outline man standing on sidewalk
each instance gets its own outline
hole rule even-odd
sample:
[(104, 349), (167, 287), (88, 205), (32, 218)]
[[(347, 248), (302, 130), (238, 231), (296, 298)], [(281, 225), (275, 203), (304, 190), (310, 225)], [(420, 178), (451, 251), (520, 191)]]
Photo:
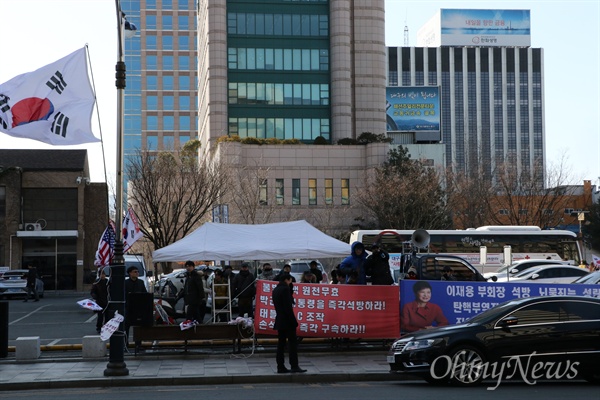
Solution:
[(37, 269), (33, 265), (29, 264), (28, 265), (27, 283), (26, 285), (27, 291), (27, 295), (24, 302), (27, 302), (30, 295), (33, 291), (34, 300), (35, 302), (39, 302), (39, 295), (37, 291)]
[[(296, 330), (298, 323), (293, 310), (294, 301), (291, 286), (292, 280), (292, 276), (288, 274), (282, 274), (278, 284), (272, 293), (272, 299), (276, 313), (274, 327), (278, 332), (278, 341), (276, 357), (278, 373), (285, 373), (289, 372), (300, 373), (307, 372), (299, 367), (297, 348), (297, 341)], [(289, 349), (289, 361), (291, 366), (291, 370), (286, 368), (284, 361), (284, 353), (286, 342), (287, 338)]]

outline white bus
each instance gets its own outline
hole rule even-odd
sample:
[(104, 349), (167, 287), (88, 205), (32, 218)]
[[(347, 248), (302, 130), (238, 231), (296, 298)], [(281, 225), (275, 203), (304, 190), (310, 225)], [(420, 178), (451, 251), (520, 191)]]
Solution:
[[(582, 259), (580, 244), (575, 233), (563, 230), (543, 230), (535, 226), (485, 226), (474, 229), (460, 230), (431, 230), (427, 231), (430, 237), (428, 247), (419, 250), (419, 253), (450, 254), (458, 256), (467, 260), (481, 272), (492, 272), (504, 265), (504, 246), (511, 246), (512, 262), (524, 259), (541, 259), (566, 260), (575, 265), (579, 265)], [(369, 251), (371, 244), (378, 242), (386, 252), (390, 253), (390, 267), (399, 269), (401, 257), (415, 230), (358, 230), (351, 233), (350, 242), (361, 241)], [(487, 246), (487, 259), (483, 265), (480, 259), (480, 246)]]

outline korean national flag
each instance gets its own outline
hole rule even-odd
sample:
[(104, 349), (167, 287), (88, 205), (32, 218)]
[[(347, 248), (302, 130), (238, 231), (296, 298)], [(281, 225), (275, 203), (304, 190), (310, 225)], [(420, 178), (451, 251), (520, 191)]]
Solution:
[(15, 137), (32, 139), (53, 145), (74, 145), (100, 141), (93, 134), (91, 128), (91, 118), (95, 101), (95, 97), (89, 81), (85, 47), (55, 62), (32, 72), (22, 74), (0, 85), (0, 131)]

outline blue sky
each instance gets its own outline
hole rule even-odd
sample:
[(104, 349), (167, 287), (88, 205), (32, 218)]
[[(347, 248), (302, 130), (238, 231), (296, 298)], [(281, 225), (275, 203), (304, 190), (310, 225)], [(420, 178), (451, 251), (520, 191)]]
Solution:
[[(600, 169), (600, 55), (600, 0), (546, 1), (468, 1), (386, 0), (386, 45), (391, 46), (402, 46), (404, 42), (404, 26), (409, 28), (409, 45), (416, 45), (417, 30), (441, 8), (531, 9), (531, 46), (544, 48), (546, 145), (548, 165), (559, 162), (564, 155), (574, 184), (581, 184), (581, 180), (588, 179), (599, 185)], [(109, 181), (114, 179), (115, 164), (116, 92), (114, 81), (114, 69), (117, 58), (117, 24), (114, 0), (0, 0), (0, 13), (3, 17), (4, 38), (0, 74), (0, 84), (19, 74), (31, 71), (50, 63), (88, 44), (94, 81), (98, 100), (99, 118), (94, 114), (92, 127), (95, 135), (99, 138), (101, 126), (104, 151), (101, 144), (91, 144), (72, 147), (88, 149), (92, 181), (104, 181), (104, 152)], [(0, 148), (51, 148), (43, 143), (22, 139), (15, 139), (0, 132)]]

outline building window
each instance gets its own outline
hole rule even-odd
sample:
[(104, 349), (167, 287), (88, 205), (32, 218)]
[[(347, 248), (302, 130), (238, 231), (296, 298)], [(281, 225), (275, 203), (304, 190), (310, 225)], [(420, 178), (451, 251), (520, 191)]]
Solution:
[(147, 130), (158, 130), (158, 117), (156, 116), (148, 116), (146, 120), (147, 122)]
[(163, 149), (171, 151), (174, 150), (174, 137), (172, 136), (164, 136), (163, 139)]
[(179, 116), (179, 130), (190, 130), (190, 116)]
[(508, 209), (500, 209), (499, 212), (500, 215), (508, 215), (509, 213), (508, 214)]
[(158, 146), (158, 139), (157, 135), (147, 135), (146, 138), (146, 149), (149, 150), (157, 150)]
[(146, 95), (146, 109), (148, 110), (157, 111), (158, 109), (158, 100), (157, 96), (153, 95), (152, 96), (148, 95), (147, 97)]
[(528, 214), (528, 210), (526, 209), (519, 209), (519, 215), (526, 215)]
[(157, 28), (157, 24), (156, 15), (147, 15), (146, 18), (145, 26), (146, 30), (154, 30)]
[(315, 179), (309, 179), (308, 182), (308, 187), (309, 205), (316, 205), (317, 203), (317, 180)]
[(301, 197), (300, 179), (292, 179), (292, 205), (300, 205), (301, 203)]
[(333, 179), (326, 179), (324, 180), (325, 186), (325, 205), (329, 205), (333, 204)]
[(158, 89), (157, 76), (147, 76), (146, 80), (147, 80), (146, 84), (146, 88), (149, 90), (156, 90)]
[(173, 90), (174, 86), (174, 77), (172, 76), (163, 76), (163, 90)]
[(349, 199), (349, 179), (342, 179), (341, 182), (341, 204), (344, 205), (348, 205), (350, 204)]
[(268, 203), (267, 199), (268, 185), (267, 179), (263, 179), (260, 181), (259, 188), (259, 204), (262, 205), (267, 205)]
[(279, 205), (283, 205), (284, 203), (284, 180), (282, 179), (276, 179), (275, 184), (276, 204)]
[(146, 49), (150, 49), (154, 50), (157, 49), (157, 39), (155, 35), (147, 35), (146, 38)]
[(173, 19), (172, 15), (163, 15), (162, 18), (162, 30), (172, 30), (173, 28)]
[(163, 130), (173, 131), (175, 129), (174, 120), (174, 116), (163, 116)]
[(174, 110), (174, 96), (169, 96), (171, 95), (167, 96), (164, 96), (163, 99), (163, 110)]
[(571, 215), (574, 211), (574, 209), (572, 208), (565, 208), (564, 210), (564, 214), (566, 214)]
[(190, 77), (188, 76), (179, 76), (178, 80), (179, 82), (179, 90), (189, 90), (190, 88)]

